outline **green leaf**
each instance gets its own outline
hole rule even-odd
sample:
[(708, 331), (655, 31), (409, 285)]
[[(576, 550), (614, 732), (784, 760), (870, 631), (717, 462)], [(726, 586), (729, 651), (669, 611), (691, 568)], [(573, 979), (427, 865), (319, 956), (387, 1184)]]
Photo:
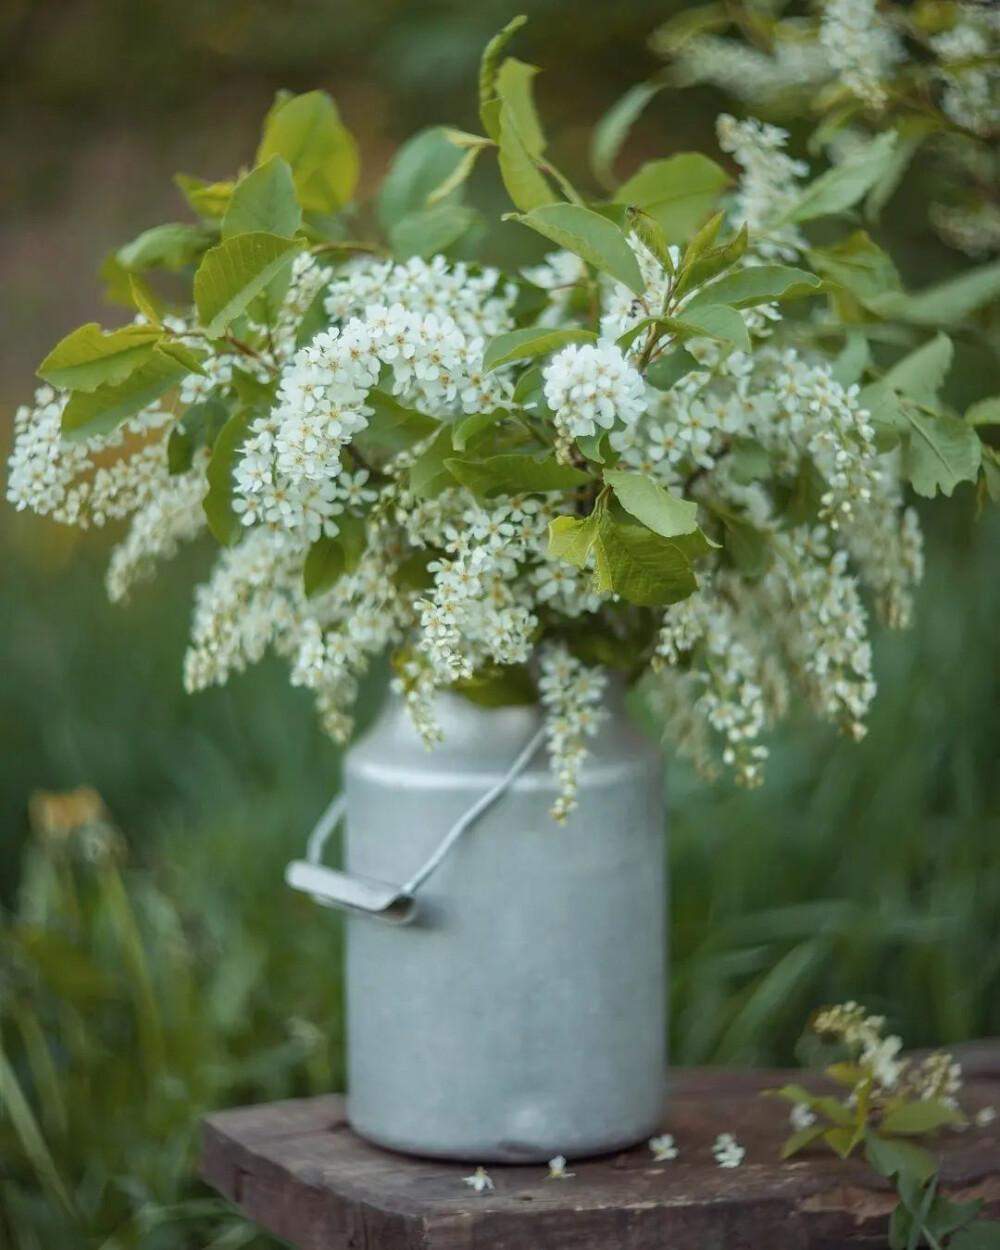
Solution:
[(793, 485), (784, 513), (785, 520), (791, 525), (815, 524), (822, 505), (822, 497), (827, 489), (826, 480), (810, 458), (806, 458), (801, 464)]
[(161, 330), (154, 326), (129, 326), (106, 334), (97, 323), (88, 323), (63, 338), (43, 360), (37, 371), (38, 376), (56, 387), (91, 392), (99, 386), (122, 382), (151, 356), (155, 345), (161, 336)]
[(491, 128), (491, 116), (487, 107), (496, 97), (500, 66), (504, 51), (516, 32), (526, 24), (528, 17), (518, 14), (504, 28), (489, 40), (482, 54), (479, 70), (478, 88), (480, 116), (487, 133), (495, 140), (499, 137)]
[(965, 422), (972, 426), (993, 426), (1000, 425), (1000, 396), (992, 396), (976, 402), (967, 409), (964, 415)]
[(617, 203), (634, 205), (650, 215), (660, 224), (668, 243), (685, 241), (695, 232), (714, 207), (722, 191), (732, 183), (731, 177), (718, 165), (700, 153), (680, 153), (672, 157), (647, 163), (620, 187), (614, 197)]
[(835, 381), (845, 388), (860, 381), (871, 361), (871, 354), (867, 339), (863, 333), (856, 331), (850, 331), (847, 336), (845, 346), (834, 362), (832, 370), (832, 375)]
[(169, 473), (174, 475), (188, 471), (192, 465), (195, 451), (202, 447), (212, 448), (219, 434), (229, 418), (227, 407), (218, 399), (210, 398), (188, 408), (170, 434), (167, 447)]
[(667, 354), (652, 362), (646, 370), (646, 381), (657, 390), (666, 391), (670, 389), (686, 374), (701, 368), (696, 358), (684, 348), (678, 346)]
[(533, 95), (533, 78), (539, 71), (537, 67), (514, 58), (507, 58), (500, 67), (496, 83), (496, 94), (529, 154), (537, 159), (545, 150), (545, 136), (535, 107)]
[(893, 390), (925, 403), (934, 403), (950, 369), (954, 355), (952, 341), (945, 334), (938, 334), (935, 338), (909, 354), (899, 361), (884, 375), (883, 384)]
[(691, 40), (703, 34), (725, 31), (732, 23), (733, 19), (729, 5), (719, 2), (682, 8), (654, 31), (649, 40), (651, 50), (664, 57), (671, 58)]
[(946, 1237), (972, 1223), (982, 1210), (985, 1204), (982, 1198), (963, 1203), (950, 1201), (937, 1192), (931, 1205), (926, 1222), (928, 1229), (938, 1238)]
[(236, 366), (233, 370), (231, 381), (232, 388), (242, 405), (255, 411), (255, 415), (270, 409), (276, 401), (277, 387), (277, 379), (272, 379), (266, 382)]
[(954, 1234), (949, 1244), (949, 1250), (1000, 1250), (1000, 1223), (993, 1221), (978, 1221)]
[(612, 488), (621, 506), (630, 514), (655, 533), (668, 538), (693, 533), (698, 527), (697, 517), (698, 509), (697, 503), (683, 499), (673, 494), (648, 477), (637, 473), (605, 469), (604, 479)]
[(344, 514), (337, 519), (338, 533), (335, 537), (324, 536), (315, 541), (309, 548), (303, 570), (303, 588), (308, 598), (312, 598), (330, 589), (344, 573), (350, 574), (355, 571), (365, 548), (367, 536), (363, 518), (350, 514)]
[(504, 185), (513, 204), (524, 213), (556, 202), (558, 197), (538, 167), (536, 160), (527, 147), (508, 108), (502, 104), (499, 113), (499, 168)]
[(725, 550), (735, 565), (750, 579), (762, 576), (770, 566), (773, 556), (773, 549), (769, 536), (733, 511), (713, 502), (708, 505), (722, 523), (725, 530)]
[(772, 465), (770, 455), (766, 448), (756, 440), (745, 436), (734, 436), (731, 441), (729, 456), (733, 480), (739, 484), (744, 485), (771, 477)]
[(286, 239), (267, 233), (247, 233), (227, 239), (206, 254), (194, 278), (194, 296), (200, 321), (210, 338), (220, 338), (231, 321), (243, 313), (253, 299), (292, 259), (301, 246), (299, 242)]
[(932, 117), (911, 116), (897, 127), (898, 140), (894, 151), (882, 174), (876, 181), (868, 194), (864, 208), (867, 221), (876, 221), (884, 208), (895, 192), (916, 152), (928, 136), (941, 127), (941, 122)]
[(992, 446), (982, 445), (981, 450), (982, 461), (981, 465), (983, 473), (982, 488), (990, 500), (995, 503), (1000, 504), (1000, 454)]
[(597, 180), (606, 190), (613, 191), (616, 184), (613, 165), (633, 125), (649, 103), (666, 85), (661, 81), (652, 80), (632, 86), (603, 116), (592, 131), (590, 147), (590, 164)]
[(704, 250), (685, 263), (678, 277), (674, 290), (674, 297), (678, 299), (697, 288), (702, 286), (736, 263), (745, 252), (749, 240), (747, 226), (744, 224), (736, 235), (725, 244)]
[(571, 343), (595, 343), (598, 336), (593, 332), (582, 329), (552, 329), (541, 327), (530, 327), (502, 334), (492, 339), (487, 346), (483, 358), (483, 367), (486, 372), (518, 360), (528, 359), (550, 354)]
[(452, 685), (452, 689), (479, 706), (493, 708), (530, 705), (537, 701), (538, 692), (527, 665), (503, 665), (489, 664), (480, 668), (469, 678), (459, 680)]
[(879, 135), (840, 164), (826, 171), (804, 189), (799, 198), (786, 215), (785, 220), (792, 222), (801, 222), (842, 212), (856, 204), (880, 179), (890, 164), (897, 141), (896, 132), (888, 131)]
[(640, 524), (619, 518), (608, 508), (599, 513), (594, 547), (596, 558), (595, 587), (602, 592), (614, 592), (629, 602), (642, 606), (654, 606), (676, 602), (686, 598), (698, 588), (691, 561), (710, 550), (707, 541), (700, 531), (672, 539), (662, 537)]
[(978, 268), (946, 281), (912, 294), (892, 292), (868, 302), (869, 307), (883, 317), (893, 318), (915, 325), (934, 326), (961, 322), (979, 308), (1000, 296), (1000, 261)]
[(451, 458), (451, 432), (449, 426), (442, 426), (429, 444), (416, 460), (410, 470), (410, 488), (419, 500), (435, 498), (447, 487), (457, 484), (445, 462)]
[(514, 218), (562, 247), (573, 252), (598, 270), (607, 274), (636, 293), (641, 294), (645, 286), (637, 261), (622, 232), (615, 224), (599, 214), (581, 206), (567, 203), (558, 203), (544, 206)]
[(672, 274), (675, 270), (675, 264), (661, 226), (654, 218), (640, 209), (629, 205), (625, 211), (625, 223), (629, 230), (639, 239), (658, 261), (665, 272)]
[(837, 1126), (853, 1128), (856, 1120), (851, 1110), (836, 1098), (830, 1096), (818, 1095), (796, 1083), (791, 1083), (777, 1089), (763, 1091), (769, 1095), (780, 1098), (793, 1104), (805, 1104), (811, 1109), (823, 1115)]
[[(472, 174), (479, 155), (490, 142), (473, 136), (478, 141), (473, 145), (458, 144), (463, 149), (460, 160), (440, 184), (431, 191), (427, 198), (428, 207), (453, 197)], [(455, 136), (464, 133), (448, 129), (447, 133), (450, 142), (456, 143)]]
[(452, 438), (452, 445), (455, 451), (462, 452), (466, 451), (469, 445), (476, 442), (481, 434), (493, 429), (510, 414), (505, 409), (498, 409), (491, 412), (475, 414), (457, 421), (451, 426)]
[(549, 540), (548, 551), (552, 555), (582, 569), (587, 565), (591, 551), (597, 538), (598, 517), (596, 512), (585, 518), (565, 515), (554, 518), (549, 524)]
[(810, 263), (820, 274), (838, 283), (863, 302), (901, 288), (899, 274), (890, 256), (873, 242), (865, 231), (859, 230), (831, 246), (811, 248), (808, 253)]
[(210, 219), (221, 219), (226, 212), (235, 187), (234, 183), (230, 181), (212, 183), (204, 179), (180, 173), (175, 175), (173, 181), (180, 190), (190, 207), (201, 216)]
[(389, 238), (395, 253), (401, 258), (416, 256), (427, 258), (445, 251), (465, 235), (477, 221), (475, 210), (457, 203), (441, 201), (425, 209), (411, 213), (395, 222), (389, 232)]
[(793, 1132), (782, 1145), (779, 1156), (782, 1161), (791, 1157), (823, 1136), (828, 1130), (822, 1125), (814, 1125)]
[(307, 212), (336, 213), (351, 201), (358, 181), (359, 163), (357, 146), (353, 137), (341, 121), (335, 103), (324, 91), (313, 91), (299, 96), (280, 94), (265, 120), (255, 164), (263, 165), (275, 156), (283, 158), (290, 167), (299, 204)]
[(713, 246), (727, 214), (723, 211), (718, 211), (696, 232), (684, 251), (681, 264), (682, 268), (688, 265)]
[(253, 418), (252, 412), (245, 409), (232, 416), (217, 435), (206, 473), (209, 488), (202, 505), (211, 532), (222, 545), (231, 546), (238, 540), (244, 528), (239, 517), (233, 509), (234, 480), (233, 472)]
[(311, 598), (331, 588), (344, 572), (345, 556), (344, 548), (334, 537), (322, 536), (311, 544), (303, 568), (303, 587), (307, 598)]
[(84, 439), (107, 434), (151, 404), (188, 374), (189, 370), (155, 349), (150, 357), (119, 383), (102, 385), (90, 392), (77, 391), (72, 394), (63, 413), (61, 427), (64, 437), (70, 440)]
[(937, 1100), (927, 1099), (906, 1102), (886, 1114), (882, 1120), (880, 1127), (882, 1133), (892, 1135), (910, 1135), (927, 1133), (945, 1125), (966, 1123), (965, 1117), (954, 1109)]
[[(393, 225), (410, 214), (430, 207), (430, 199), (455, 172), (464, 160), (464, 154), (449, 138), (450, 131), (442, 126), (419, 131), (396, 151), (376, 200), (377, 215), (382, 228), (389, 232)], [(457, 195), (438, 196), (438, 202), (457, 202)]]
[(863, 1138), (863, 1126), (845, 1126), (826, 1129), (823, 1134), (823, 1140), (842, 1158), (847, 1158)]
[(118, 249), (116, 255), (119, 262), (126, 270), (138, 272), (149, 269), (164, 269), (172, 271), (179, 271), (196, 261), (217, 238), (216, 232), (206, 227), (182, 223), (159, 225), (143, 232), (135, 240)]
[(821, 280), (807, 270), (778, 265), (763, 265), (742, 269), (721, 278), (695, 293), (681, 312), (686, 313), (689, 308), (712, 304), (723, 304), (738, 308), (746, 308), (787, 298), (817, 294), (822, 287)]
[(601, 430), (593, 434), (580, 436), (575, 440), (577, 448), (587, 460), (603, 465), (612, 462), (618, 463), (619, 455), (610, 445), (610, 431)]
[(143, 278), (136, 273), (127, 270), (127, 278), (130, 296), (135, 307), (153, 326), (162, 327), (162, 305)]
[(848, 1062), (839, 1062), (826, 1066), (825, 1074), (838, 1083), (852, 1089), (866, 1078), (865, 1069), (856, 1063)]
[(751, 349), (751, 342), (745, 322), (737, 310), (726, 305), (700, 305), (696, 307), (685, 306), (676, 317), (664, 319), (664, 323), (676, 333), (680, 332), (685, 338), (705, 336), (730, 345), (733, 349), (749, 353)]
[(371, 409), (367, 427), (356, 436), (362, 448), (374, 448), (395, 453), (408, 449), (428, 436), (440, 427), (440, 421), (421, 412), (400, 405), (396, 399), (382, 390), (375, 388), (369, 392), (365, 405)]
[(203, 365), (206, 353), (196, 352), (180, 341), (164, 337), (157, 343), (156, 348), (157, 353), (168, 357), (183, 367), (187, 371), (205, 376)]
[(302, 211), (297, 201), (290, 165), (283, 158), (276, 156), (252, 171), (237, 184), (222, 223), (221, 232), (223, 239), (246, 233), (264, 233), (286, 238), (294, 237), (302, 222)]
[(936, 1167), (933, 1157), (924, 1149), (911, 1143), (887, 1140), (868, 1128), (865, 1133), (865, 1157), (874, 1170), (884, 1177), (890, 1178), (909, 1175), (922, 1182), (934, 1174)]
[(590, 475), (572, 466), (561, 464), (551, 458), (540, 460), (528, 455), (514, 453), (492, 456), (480, 461), (450, 458), (445, 460), (445, 466), (456, 480), (479, 496), (499, 492), (511, 494), (568, 490), (591, 481)]

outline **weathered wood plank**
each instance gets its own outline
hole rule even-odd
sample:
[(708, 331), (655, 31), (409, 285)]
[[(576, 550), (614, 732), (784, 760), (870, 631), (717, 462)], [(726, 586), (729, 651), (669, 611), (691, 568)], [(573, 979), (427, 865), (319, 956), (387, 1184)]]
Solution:
[[(787, 1131), (787, 1106), (758, 1094), (800, 1073), (702, 1069), (678, 1072), (664, 1128), (675, 1135), (681, 1154), (677, 1160), (656, 1165), (644, 1147), (615, 1157), (572, 1164), (577, 1176), (565, 1182), (548, 1181), (541, 1167), (492, 1167), (496, 1192), (476, 1196), (461, 1182), (471, 1166), (408, 1158), (379, 1149), (358, 1138), (347, 1126), (342, 1098), (334, 1096), (232, 1110), (210, 1116), (204, 1127), (203, 1177), (269, 1231), (306, 1250), (594, 1250), (688, 1250), (691, 1245), (721, 1245), (727, 1250), (822, 1250), (884, 1245), (887, 1214), (895, 1203), (889, 1190), (858, 1160), (839, 1161), (824, 1153), (780, 1165), (776, 1152)], [(945, 1188), (963, 1198), (981, 1197), (1000, 1211), (1000, 1124), (945, 1134), (937, 1139)], [(957, 1048), (967, 1069), (963, 1105), (972, 1111), (1000, 1101), (1000, 1041)], [(719, 1131), (734, 1132), (747, 1151), (744, 1165), (729, 1171), (716, 1168), (710, 1147)]]

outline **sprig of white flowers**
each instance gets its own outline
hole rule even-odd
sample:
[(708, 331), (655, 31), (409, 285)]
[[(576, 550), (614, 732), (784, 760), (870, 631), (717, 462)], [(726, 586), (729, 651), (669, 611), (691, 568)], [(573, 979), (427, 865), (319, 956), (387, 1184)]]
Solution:
[[(379, 243), (317, 242), (320, 225), (248, 239), (209, 216), (192, 244), (199, 266), (192, 308), (158, 312), (151, 294), (131, 327), (109, 336), (86, 326), (51, 353), (39, 372), (69, 390), (46, 386), (17, 414), (8, 488), (11, 503), (71, 524), (129, 523), (108, 567), (108, 593), (121, 600), (162, 561), (209, 530), (224, 546), (197, 592), (183, 679), (191, 692), (226, 681), (273, 650), (287, 662), (291, 682), (312, 692), (324, 728), (339, 741), (349, 738), (359, 681), (378, 655), (390, 653), (397, 689), (428, 746), (441, 736), (435, 707), (443, 690), (537, 700), (545, 719), (557, 820), (567, 820), (578, 801), (582, 763), (606, 715), (613, 685), (644, 675), (667, 732), (707, 773), (721, 760), (744, 784), (759, 784), (767, 757), (766, 735), (798, 695), (857, 738), (874, 694), (867, 597), (888, 625), (905, 625), (923, 566), (919, 526), (903, 495), (913, 456), (881, 448), (894, 426), (878, 385), (863, 387), (868, 356), (834, 366), (821, 346), (837, 322), (785, 318), (785, 298), (823, 292), (811, 266), (815, 252), (792, 213), (809, 168), (787, 152), (787, 132), (767, 121), (719, 117), (718, 140), (742, 171), (732, 193), (717, 166), (718, 198), (682, 225), (660, 217), (657, 198), (596, 213), (574, 197), (546, 207), (540, 233), (571, 245), (516, 275), (437, 254), (392, 259)], [(986, 89), (956, 57), (994, 24), (965, 11), (939, 32), (937, 55), (966, 126)], [(875, 104), (882, 76), (896, 72), (892, 8), (866, 62), (849, 40), (840, 45), (846, 89)], [(822, 43), (877, 16), (868, 0), (833, 0), (802, 30)], [(271, 178), (278, 166), (235, 184), (236, 200), (269, 181), (268, 204), (285, 194), (285, 221), (302, 220), (294, 179)], [(799, 52), (776, 53), (797, 83), (823, 78), (804, 35)], [(237, 272), (243, 284), (218, 308), (211, 292)], [(781, 26), (776, 46), (793, 40), (795, 23)]]

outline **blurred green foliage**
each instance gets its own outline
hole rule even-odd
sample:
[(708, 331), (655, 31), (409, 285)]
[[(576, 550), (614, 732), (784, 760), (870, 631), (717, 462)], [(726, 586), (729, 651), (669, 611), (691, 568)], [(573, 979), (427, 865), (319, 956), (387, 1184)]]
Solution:
[[(248, 1245), (255, 1234), (193, 1181), (197, 1118), (212, 1106), (336, 1088), (341, 1077), (339, 920), (282, 887), (281, 869), (337, 784), (338, 757), (280, 667), (266, 664), (224, 690), (188, 698), (179, 681), (192, 582), (207, 569), (207, 548), (174, 562), (124, 610), (106, 604), (101, 583), (107, 543), (7, 513), (0, 528), (0, 900), (0, 1211), (0, 1235), (16, 1249), (187, 1250)], [(867, 741), (855, 746), (818, 727), (796, 725), (776, 747), (766, 788), (750, 793), (700, 783), (681, 763), (671, 764), (673, 909), (672, 1052), (677, 1062), (789, 1062), (807, 1014), (821, 1002), (857, 997), (916, 1045), (1000, 1032), (1000, 658), (995, 641), (1000, 588), (992, 569), (1000, 522), (975, 516), (968, 490), (928, 515), (930, 561), (913, 631), (878, 641), (876, 671), (882, 688)], [(98, 312), (93, 270), (103, 249), (159, 217), (170, 168), (222, 174), (237, 163), (275, 86), (333, 88), (351, 125), (387, 159), (394, 140), (426, 121), (471, 121), (476, 60), (484, 39), (520, 8), (532, 15), (519, 54), (548, 66), (540, 88), (571, 172), (583, 160), (585, 129), (622, 89), (654, 68), (643, 39), (676, 4), (548, 0), (434, 4), (187, 0), (136, 5), (126, 0), (12, 0), (0, 10), (0, 150), (11, 173), (0, 221), (0, 245), (10, 257), (4, 304), (4, 400), (31, 387), (27, 345), (40, 336), (34, 358), (68, 326)], [(717, 99), (710, 91), (656, 101), (632, 142), (668, 150), (708, 143)], [(28, 828), (28, 796), (87, 784), (99, 790), (127, 845), (103, 817), (71, 832)], [(942, 253), (918, 231), (907, 237), (911, 268), (939, 277)], [(205, 121), (200, 147), (180, 153), (168, 140), (180, 113)], [(126, 123), (139, 137), (126, 160), (113, 143)], [(978, 360), (968, 360), (963, 383), (975, 390)]]

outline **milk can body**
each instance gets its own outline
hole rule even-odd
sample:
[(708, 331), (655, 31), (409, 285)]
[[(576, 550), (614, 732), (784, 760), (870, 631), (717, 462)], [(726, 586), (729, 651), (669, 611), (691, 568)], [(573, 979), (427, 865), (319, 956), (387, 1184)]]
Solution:
[[(579, 804), (562, 827), (548, 814), (556, 794), (544, 747), (498, 802), (461, 838), (420, 892), (416, 920), (394, 927), (360, 914), (347, 918), (348, 1117), (356, 1131), (378, 1144), (417, 1154), (479, 1162), (544, 1161), (559, 1153), (571, 1158), (623, 1148), (644, 1138), (661, 1122), (665, 1085), (666, 903), (663, 768), (659, 752), (633, 729), (621, 699), (615, 699), (580, 772)], [(481, 708), (456, 695), (443, 694), (436, 709), (445, 740), (427, 752), (400, 700), (391, 700), (370, 732), (349, 752), (345, 767), (347, 822), (345, 855), (347, 871), (383, 881), (405, 881), (433, 851), (447, 828), (502, 775), (541, 722), (537, 707)]]

